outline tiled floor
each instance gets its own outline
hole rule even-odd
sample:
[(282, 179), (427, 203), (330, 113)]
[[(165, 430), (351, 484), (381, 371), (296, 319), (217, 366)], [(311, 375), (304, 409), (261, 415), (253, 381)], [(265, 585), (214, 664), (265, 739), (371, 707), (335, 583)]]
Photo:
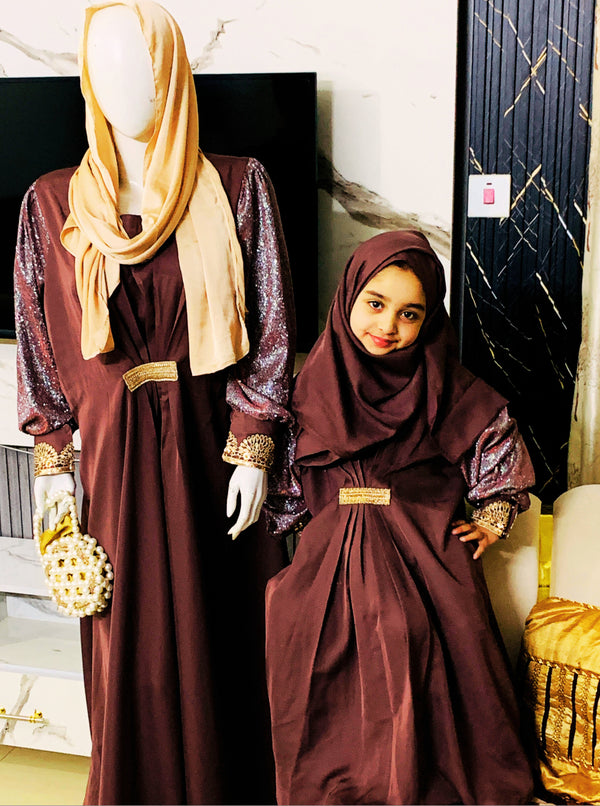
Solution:
[(83, 802), (89, 766), (89, 758), (35, 750), (0, 746), (0, 806), (20, 806), (25, 804), (46, 805), (58, 804), (64, 806), (77, 806)]

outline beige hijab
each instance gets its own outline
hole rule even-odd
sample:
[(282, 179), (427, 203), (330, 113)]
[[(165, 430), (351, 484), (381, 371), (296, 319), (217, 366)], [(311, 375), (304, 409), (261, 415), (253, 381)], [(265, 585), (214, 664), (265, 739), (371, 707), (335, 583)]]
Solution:
[[(244, 322), (245, 308), (243, 260), (230, 205), (216, 169), (198, 149), (198, 115), (195, 88), (180, 29), (164, 8), (149, 0), (116, 0), (87, 8), (80, 52), (82, 94), (86, 102), (86, 126), (89, 148), (71, 180), (69, 194), (70, 214), (61, 233), (62, 244), (75, 258), (76, 284), (82, 310), (81, 351), (86, 359), (114, 349), (107, 301), (120, 282), (119, 264), (137, 264), (149, 260), (175, 230), (187, 307), (191, 368), (194, 375), (215, 372), (239, 360), (249, 351), (248, 338)], [(115, 148), (109, 126), (92, 92), (86, 57), (90, 18), (100, 9), (115, 5), (129, 6), (137, 16), (152, 59), (156, 92), (154, 129), (145, 151), (141, 233), (130, 239), (123, 228), (118, 211), (119, 178)]]

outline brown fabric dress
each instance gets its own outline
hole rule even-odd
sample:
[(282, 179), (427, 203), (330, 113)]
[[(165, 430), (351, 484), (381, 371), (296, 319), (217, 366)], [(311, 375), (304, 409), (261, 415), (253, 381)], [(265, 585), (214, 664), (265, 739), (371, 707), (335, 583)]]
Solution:
[[(264, 637), (263, 616), (265, 580), (284, 565), (280, 546), (259, 525), (244, 532), (234, 543), (227, 534), (226, 495), (232, 467), (221, 459), (230, 428), (239, 440), (251, 433), (274, 433), (276, 420), (285, 420), (293, 336), (291, 290), (285, 248), (273, 192), (261, 165), (252, 160), (211, 157), (221, 175), (236, 217), (246, 263), (251, 354), (237, 366), (209, 376), (190, 376), (186, 308), (174, 237), (146, 264), (121, 268), (121, 282), (109, 303), (116, 350), (85, 362), (80, 352), (80, 307), (74, 283), (73, 258), (60, 246), (59, 235), (68, 211), (67, 192), (71, 169), (50, 174), (36, 182), (24, 201), (16, 276), (20, 350), (20, 418), (23, 429), (60, 448), (76, 425), (81, 432), (82, 526), (103, 545), (114, 567), (115, 583), (110, 608), (101, 615), (82, 620), (82, 648), (93, 748), (86, 804), (269, 803), (274, 797), (263, 656)], [(177, 361), (178, 382), (150, 382), (129, 393), (121, 375), (138, 364), (161, 360)], [(140, 217), (126, 216), (122, 219), (130, 237), (140, 229)]]
[[(479, 505), (507, 499), (515, 511), (530, 504), (525, 490), (534, 482), (530, 458), (500, 395), (459, 365), (445, 308), (443, 268), (421, 233), (400, 231), (381, 234), (359, 246), (346, 267), (325, 328), (296, 381), (291, 407), (298, 420), (295, 466), (311, 521), (304, 529), (291, 566), (283, 569), (267, 586), (267, 670), (279, 804), (513, 804), (527, 802), (532, 790), (531, 769), (520, 740), (518, 711), (505, 652), (492, 611), (480, 561), (473, 561), (474, 548), (451, 534), (452, 520), (463, 516), (466, 493)], [(349, 325), (350, 311), (361, 289), (383, 266), (406, 262), (422, 283), (427, 299), (427, 314), (416, 343), (383, 356), (371, 356), (354, 335)], [(389, 503), (340, 503), (339, 491), (348, 488), (378, 488), (389, 493)]]

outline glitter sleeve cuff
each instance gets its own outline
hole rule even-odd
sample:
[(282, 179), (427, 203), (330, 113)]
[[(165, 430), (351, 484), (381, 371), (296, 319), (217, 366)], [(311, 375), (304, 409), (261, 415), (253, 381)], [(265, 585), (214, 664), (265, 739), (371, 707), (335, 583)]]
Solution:
[(239, 441), (231, 431), (228, 436), (225, 449), (222, 457), (224, 461), (232, 464), (252, 467), (266, 471), (271, 469), (273, 462), (275, 445), (271, 437), (265, 434), (252, 434)]

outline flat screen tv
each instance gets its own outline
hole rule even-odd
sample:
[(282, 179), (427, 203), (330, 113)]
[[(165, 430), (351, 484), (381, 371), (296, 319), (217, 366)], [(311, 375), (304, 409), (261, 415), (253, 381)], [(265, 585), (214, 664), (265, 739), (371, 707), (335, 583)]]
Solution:
[[(316, 337), (318, 329), (317, 282), (316, 117), (316, 75), (312, 73), (261, 73), (257, 74), (202, 74), (194, 76), (198, 96), (201, 148), (208, 153), (255, 157), (265, 165), (275, 188), (290, 258), (296, 308), (299, 351), (308, 352)], [(84, 107), (78, 77), (41, 77), (37, 78), (0, 78), (0, 338), (14, 338), (13, 287), (12, 276), (20, 203), (29, 185), (44, 173), (79, 163), (87, 147), (84, 125)]]

